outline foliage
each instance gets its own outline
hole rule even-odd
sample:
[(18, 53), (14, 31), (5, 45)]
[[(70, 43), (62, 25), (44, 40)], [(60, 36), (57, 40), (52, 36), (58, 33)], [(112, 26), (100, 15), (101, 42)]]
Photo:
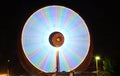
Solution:
[(106, 57), (105, 57), (103, 61), (103, 66), (104, 76), (111, 76), (114, 72), (112, 63), (110, 59)]

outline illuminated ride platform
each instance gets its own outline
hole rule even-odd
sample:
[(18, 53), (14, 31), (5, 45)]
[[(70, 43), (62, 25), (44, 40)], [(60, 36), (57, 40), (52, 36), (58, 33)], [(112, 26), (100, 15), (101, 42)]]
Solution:
[(88, 66), (90, 63), (92, 56), (92, 48), (91, 44), (90, 33), (86, 24), (84, 20), (77, 13), (70, 9), (63, 6), (53, 5), (49, 6), (47, 6), (40, 9), (35, 12), (29, 17), (24, 26), (22, 31), (21, 40), (21, 46), (20, 57), (21, 63), (26, 70), (31, 74), (41, 75), (42, 74), (49, 76), (73, 76), (74, 72), (86, 70)]

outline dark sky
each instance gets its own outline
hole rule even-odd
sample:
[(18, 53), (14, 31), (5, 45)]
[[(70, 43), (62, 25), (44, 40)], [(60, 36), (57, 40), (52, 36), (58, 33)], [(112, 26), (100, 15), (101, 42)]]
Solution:
[(14, 65), (15, 68), (18, 68), (23, 69), (20, 64), (20, 63), (17, 52), (19, 51), (18, 46), (19, 46), (18, 43), (21, 31), (24, 24), (29, 16), (37, 10), (45, 6), (52, 5), (60, 5), (65, 6), (75, 11), (84, 19), (90, 30), (93, 41), (94, 49), (94, 54), (98, 54), (102, 56), (103, 57), (108, 56), (116, 60), (120, 58), (119, 54), (120, 54), (120, 40), (119, 34), (120, 36), (120, 31), (119, 27), (120, 25), (118, 19), (119, 21), (119, 16), (118, 18), (119, 13), (118, 12), (120, 9), (118, 6), (117, 2), (113, 1), (99, 0), (17, 0), (13, 1), (9, 0), (10, 1), (5, 0), (1, 2), (0, 3), (0, 46), (0, 72), (2, 67), (6, 68), (7, 64), (7, 60), (9, 59), (11, 60), (9, 64), (12, 66)]

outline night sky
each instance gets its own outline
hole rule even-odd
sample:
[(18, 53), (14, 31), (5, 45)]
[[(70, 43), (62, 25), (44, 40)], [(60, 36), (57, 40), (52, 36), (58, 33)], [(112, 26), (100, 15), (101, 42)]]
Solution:
[[(73, 10), (79, 14), (85, 21), (88, 26), (91, 33), (92, 38), (93, 42), (94, 50), (93, 49), (94, 55), (97, 54), (98, 54), (102, 57), (110, 57), (112, 60), (117, 62), (116, 64), (120, 63), (120, 61), (116, 61), (119, 59), (120, 59), (120, 35), (120, 27), (119, 29), (120, 24), (118, 20), (119, 20), (119, 16), (118, 18), (119, 13), (118, 12), (120, 9), (118, 6), (117, 2), (113, 1), (114, 2), (110, 1), (100, 0), (101, 1), (93, 0), (16, 0), (11, 2), (11, 0), (7, 1), (5, 0), (1, 2), (0, 3), (0, 73), (5, 71), (5, 70), (8, 65), (13, 68), (20, 73), (21, 73), (25, 72), (20, 63), (18, 55), (18, 50), (19, 52), (18, 46), (20, 46), (20, 44), (18, 44), (18, 40), (19, 42), (20, 40), (21, 31), (25, 23), (29, 16), (39, 9), (46, 6), (51, 5), (59, 5), (67, 7)], [(7, 62), (8, 58), (10, 60), (9, 65)]]

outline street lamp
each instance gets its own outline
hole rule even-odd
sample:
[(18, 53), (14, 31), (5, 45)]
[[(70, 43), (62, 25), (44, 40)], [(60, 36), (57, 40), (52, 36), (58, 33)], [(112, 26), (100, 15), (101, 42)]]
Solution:
[(97, 76), (98, 76), (98, 62), (100, 59), (100, 57), (99, 56), (95, 56), (96, 64), (96, 72)]

